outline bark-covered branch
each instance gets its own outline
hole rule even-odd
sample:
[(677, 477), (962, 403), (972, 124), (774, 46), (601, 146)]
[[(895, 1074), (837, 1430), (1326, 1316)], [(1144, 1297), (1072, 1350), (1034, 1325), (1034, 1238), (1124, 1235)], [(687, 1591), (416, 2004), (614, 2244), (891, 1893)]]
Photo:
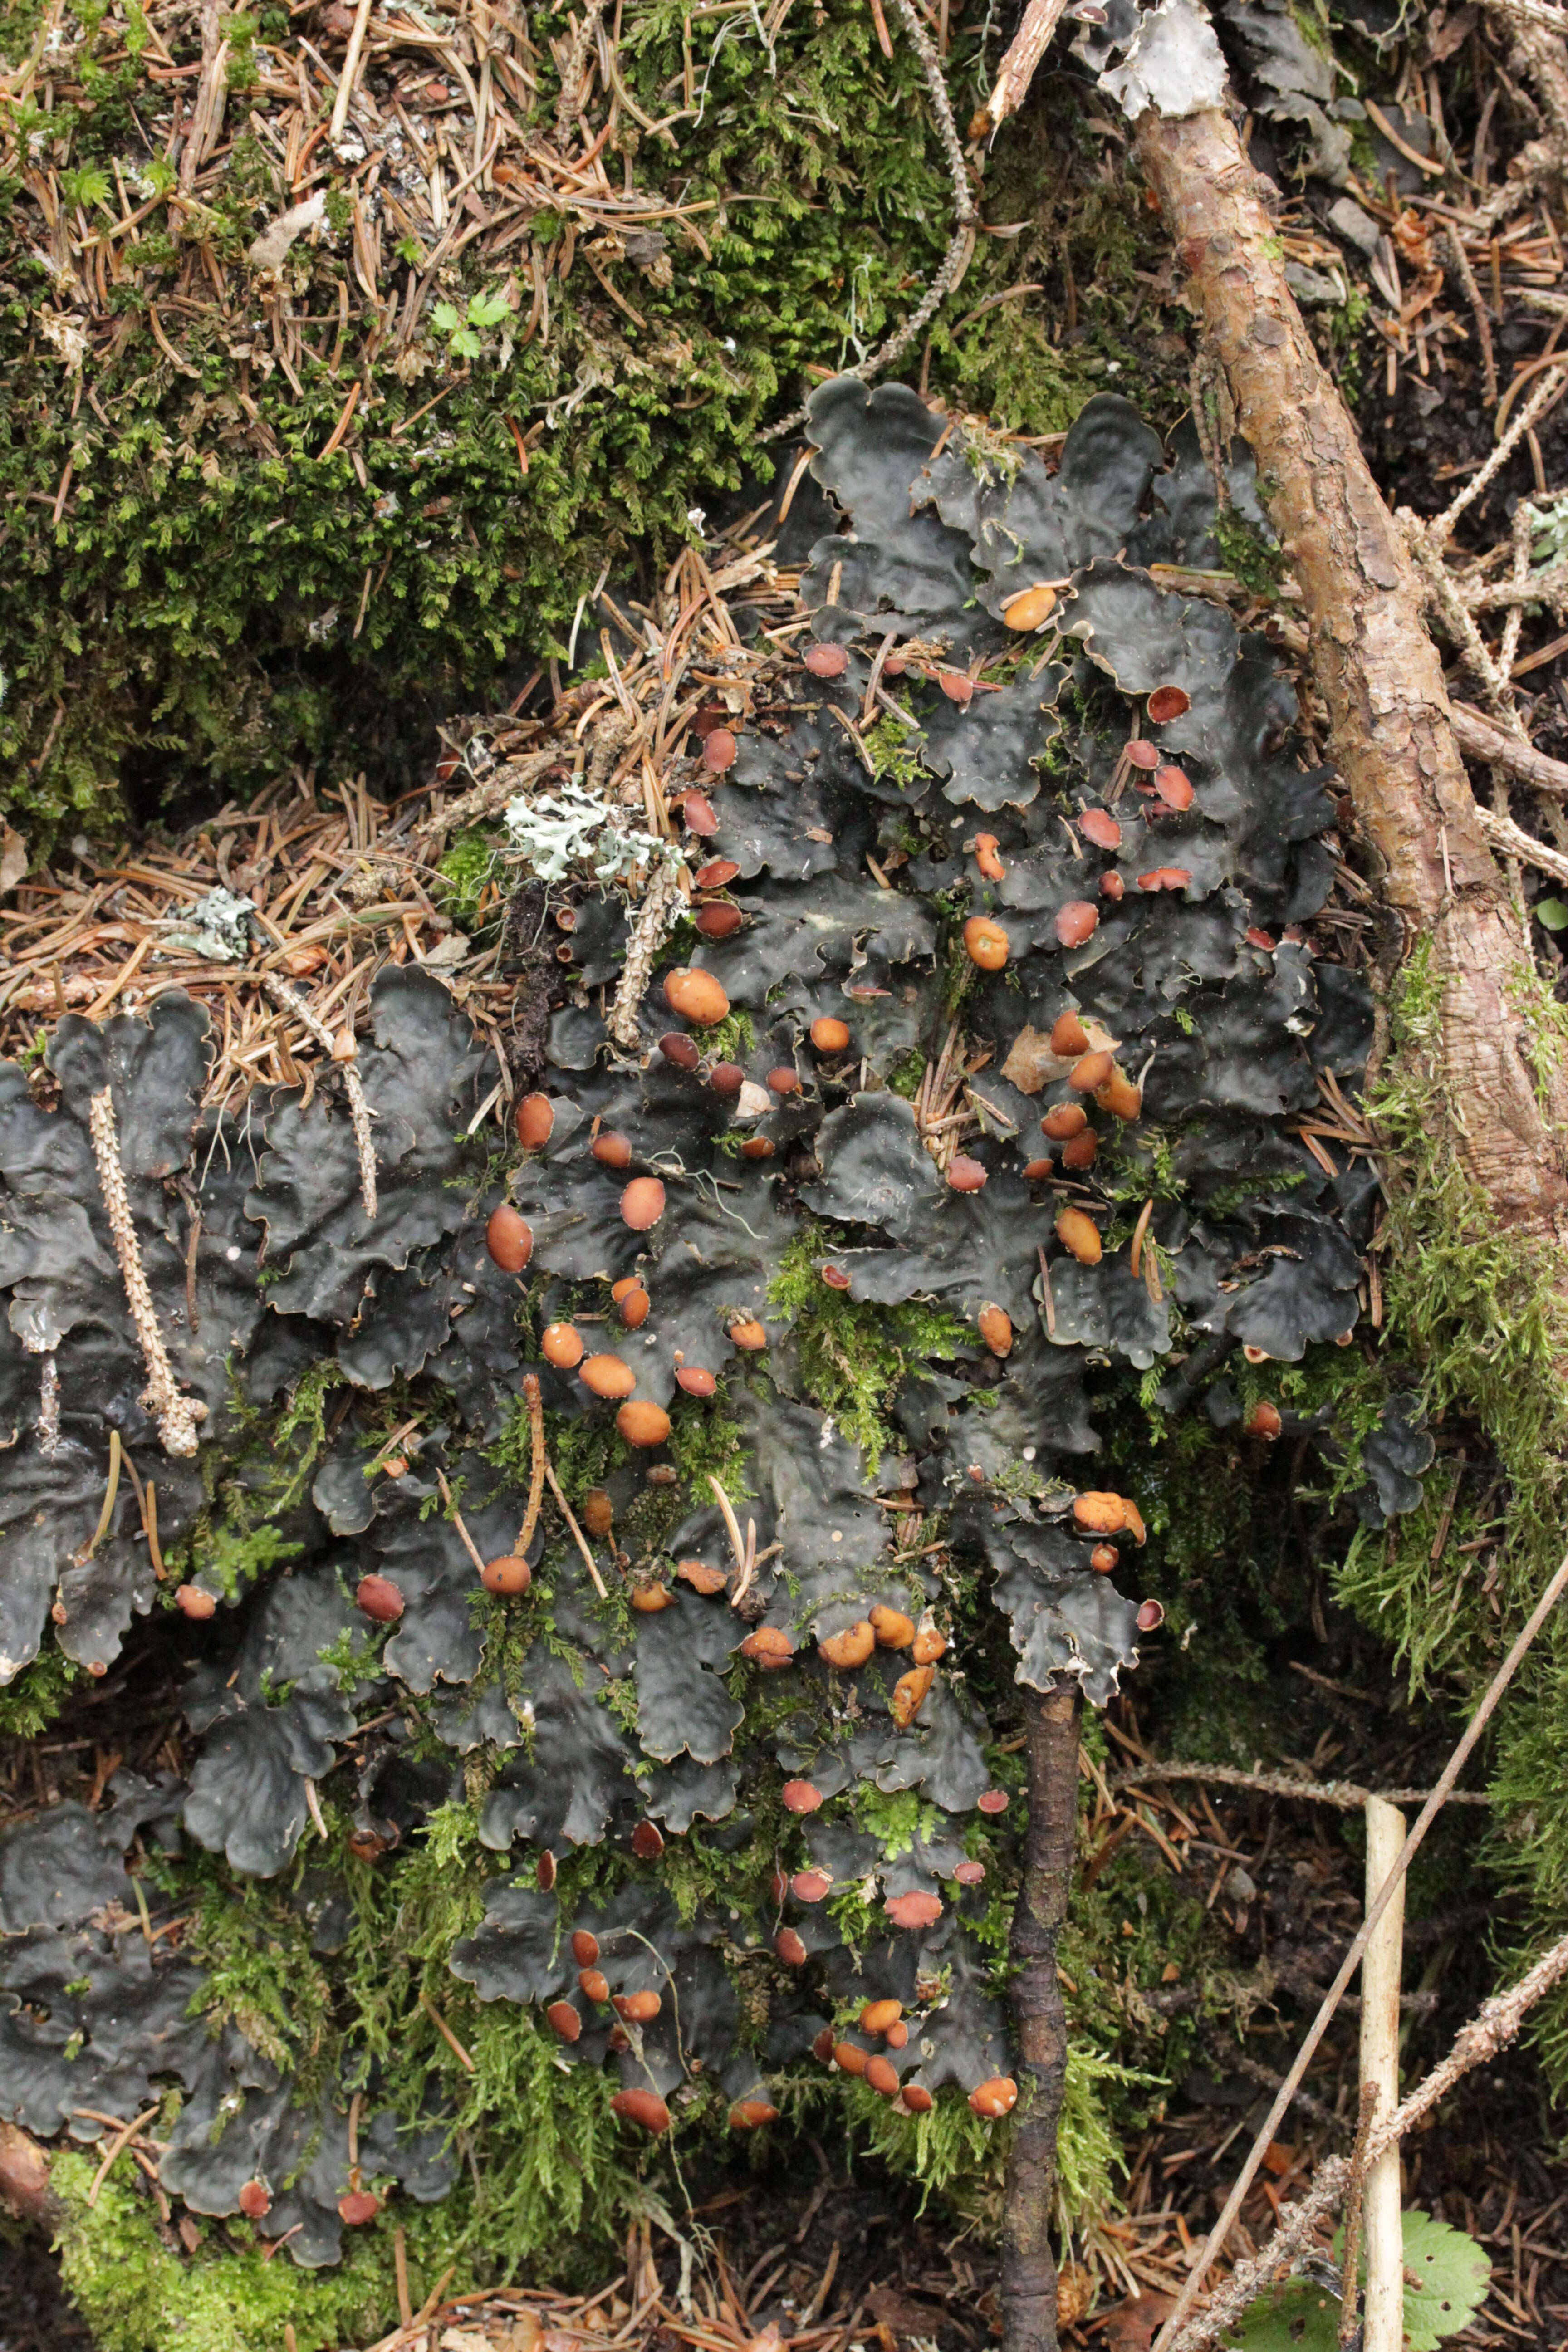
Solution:
[(1256, 455), (1276, 529), (1303, 595), (1314, 674), (1331, 719), (1331, 750), (1383, 869), (1385, 899), (1403, 919), (1408, 941), (1429, 939), (1442, 992), (1444, 1073), (1458, 1155), (1505, 1226), (1553, 1239), (1568, 1227), (1568, 1082), (1553, 1076), (1539, 1100), (1536, 1076), (1523, 1057), (1510, 986), (1530, 966), (1529, 950), (1483, 831), (1458, 746), (1436, 651), (1423, 625), (1423, 589), (1402, 536), (1377, 491), (1344, 404), (1324, 371), (1287, 284), (1275, 224), (1228, 115), (1217, 108), (1176, 120), (1146, 110), (1137, 124), (1136, 154), (1160, 202), (1205, 331), (1227, 373), (1241, 429)]
[(52, 2228), (59, 2220), (59, 2209), (49, 2187), (49, 2152), (22, 2128), (0, 2121), (0, 2210), (8, 2211), (26, 2223)]
[(1012, 1993), (1019, 2061), (1020, 2117), (1008, 2167), (1002, 2252), (1002, 2286), (1005, 2352), (1056, 2352), (1058, 2279), (1050, 2235), (1056, 2188), (1057, 2132), (1067, 2074), (1067, 2025), (1057, 1967), (1057, 1943), (1068, 1909), (1076, 1836), (1080, 1689), (1075, 1681), (1042, 1694), (1024, 1688), (1029, 1811), (1023, 1876), (1011, 1936), (1011, 1955), (1021, 1966)]

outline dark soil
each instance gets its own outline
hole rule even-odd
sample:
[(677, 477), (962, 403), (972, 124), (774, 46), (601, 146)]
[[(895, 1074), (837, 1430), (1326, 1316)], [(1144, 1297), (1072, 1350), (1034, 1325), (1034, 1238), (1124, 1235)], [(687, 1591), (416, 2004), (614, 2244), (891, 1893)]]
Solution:
[(11, 2238), (0, 2236), (0, 2352), (91, 2352), (91, 2338), (62, 2292), (56, 2265), (41, 2241), (34, 2237)]

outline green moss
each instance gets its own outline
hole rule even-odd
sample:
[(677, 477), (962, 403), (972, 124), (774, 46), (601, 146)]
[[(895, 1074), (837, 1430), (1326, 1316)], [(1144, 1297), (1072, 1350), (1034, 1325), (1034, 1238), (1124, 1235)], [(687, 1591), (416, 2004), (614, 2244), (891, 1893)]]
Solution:
[(233, 1880), (205, 1854), (195, 1862), (196, 1885), (193, 1890), (187, 1875), (170, 1878), (170, 1890), (192, 1914), (184, 1946), (207, 1971), (201, 2003), (215, 2032), (231, 2021), (279, 2067), (294, 2066), (306, 2083), (321, 2074), (337, 2042), (330, 2022), (331, 1988), (321, 1967), (310, 1952), (309, 1929), (303, 1915), (272, 1882)]
[(480, 829), (473, 828), (458, 833), (439, 862), (437, 870), (445, 885), (437, 903), (458, 928), (471, 933), (477, 924), (479, 903), (497, 867), (496, 839)]
[[(710, 1479), (716, 1477), (736, 1505), (752, 1492), (746, 1473), (747, 1453), (742, 1430), (731, 1412), (727, 1382), (721, 1379), (711, 1400), (677, 1398), (670, 1409), (671, 1431), (666, 1444), (681, 1478), (679, 1487), (665, 1491), (679, 1510), (705, 1507), (712, 1500)], [(675, 1505), (675, 1497), (685, 1495), (683, 1505)], [(728, 1376), (731, 1379), (742, 1377), (738, 1371)]]
[(927, 1065), (925, 1055), (917, 1047), (910, 1049), (889, 1071), (886, 1081), (889, 1090), (910, 1101), (918, 1097)]
[(702, 1052), (717, 1060), (746, 1061), (755, 1048), (754, 1026), (751, 1014), (743, 1009), (735, 1008), (722, 1022), (697, 1032)]
[(948, 1360), (970, 1341), (964, 1325), (950, 1315), (919, 1300), (889, 1308), (859, 1304), (822, 1282), (814, 1262), (841, 1245), (826, 1229), (814, 1225), (804, 1228), (786, 1248), (769, 1290), (770, 1306), (790, 1320), (802, 1381), (818, 1408), (835, 1418), (846, 1437), (867, 1452), (869, 1475), (874, 1478), (882, 1453), (898, 1443), (886, 1415), (898, 1389), (910, 1371), (931, 1360)]
[(298, 1556), (303, 1548), (301, 1542), (287, 1540), (274, 1526), (245, 1527), (225, 1521), (211, 1528), (205, 1537), (194, 1539), (189, 1552), (194, 1566), (205, 1582), (216, 1588), (227, 1600), (236, 1601), (249, 1584), (261, 1580), (271, 1570)]
[[(1471, 1472), (1454, 1488), (1454, 1462), (1439, 1461), (1421, 1512), (1351, 1544), (1335, 1590), (1403, 1660), (1413, 1694), (1442, 1687), (1473, 1704), (1563, 1553), (1568, 1512), (1567, 1318), (1556, 1248), (1503, 1230), (1458, 1161), (1442, 1087), (1442, 982), (1424, 940), (1406, 963), (1393, 1011), (1394, 1055), (1367, 1108), (1383, 1143), (1388, 1204), (1380, 1241), (1386, 1344), (1405, 1354), (1434, 1423), (1462, 1434)], [(1560, 1610), (1543, 1630), (1497, 1713), (1488, 1755), (1494, 1824), (1479, 1858), (1522, 1899), (1525, 1950), (1558, 1932), (1568, 1900), (1568, 1624)], [(1568, 2087), (1568, 1998), (1557, 1994), (1542, 2006), (1535, 2028), (1554, 2085)], [(1444, 1545), (1435, 1546), (1436, 1523), (1453, 1489), (1456, 1515)], [(1538, 991), (1525, 989), (1518, 1010), (1522, 1024), (1539, 1013)], [(1464, 1552), (1470, 1529), (1492, 1534), (1496, 1547)]]
[(34, 1740), (56, 1720), (70, 1691), (85, 1679), (84, 1669), (51, 1644), (40, 1652), (0, 1693), (0, 1739)]
[(925, 738), (912, 719), (903, 726), (889, 714), (879, 719), (874, 726), (863, 731), (862, 739), (872, 761), (874, 772), (879, 779), (891, 778), (901, 789), (908, 789), (926, 773), (921, 748)]
[[(287, 2256), (268, 2261), (248, 2224), (205, 2224), (196, 2252), (187, 2256), (163, 2242), (153, 2200), (126, 2178), (136, 2179), (124, 2158), (89, 2209), (86, 2199), (99, 2163), (95, 2156), (66, 2152), (51, 2167), (51, 2187), (66, 2210), (58, 2241), (65, 2285), (87, 2318), (100, 2352), (148, 2352), (152, 2346), (178, 2346), (182, 2352), (278, 2352), (286, 2323), (293, 2326), (299, 2352), (373, 2339), (397, 2312), (389, 2231), (349, 2232), (343, 2263), (334, 2270), (301, 2273)], [(430, 2235), (427, 2216), (412, 2216), (416, 2237)], [(434, 2284), (436, 2273), (420, 2261), (415, 2275)]]
[[(172, 208), (160, 157), (139, 178), (152, 208), (116, 248), (127, 275), (109, 295), (118, 331), (89, 348), (79, 401), (35, 322), (50, 292), (32, 198), (18, 192), (0, 225), (0, 355), (8, 373), (0, 454), (15, 594), (0, 618), (0, 752), (10, 804), (37, 848), (56, 831), (106, 824), (127, 782), (148, 803), (178, 782), (246, 793), (294, 762), (340, 775), (363, 764), (395, 789), (426, 766), (432, 707), (499, 707), (535, 660), (561, 656), (583, 589), (638, 544), (660, 565), (689, 537), (689, 505), (773, 464), (757, 434), (806, 388), (805, 367), (854, 358), (907, 316), (945, 251), (953, 200), (918, 58), (901, 37), (889, 62), (855, 0), (787, 16), (764, 43), (728, 16), (700, 23), (668, 0), (634, 0), (621, 17), (620, 68), (643, 110), (662, 117), (690, 61), (703, 103), (667, 138), (623, 141), (639, 189), (685, 213), (668, 226), (668, 271), (606, 266), (636, 324), (542, 211), (502, 278), (476, 246), (445, 281), (407, 352), (373, 335), (349, 241), (347, 173), (325, 185), (328, 237), (290, 254), (298, 391), (266, 348), (239, 340), (192, 261), (199, 246), (239, 283), (245, 247), (279, 206), (271, 150), (242, 129), (203, 195)], [(1184, 360), (1128, 332), (1140, 267), (1156, 267), (1159, 229), (1128, 174), (1104, 180), (1098, 144), (1058, 89), (1045, 89), (1038, 129), (1011, 134), (986, 163), (986, 216), (1029, 224), (1022, 236), (983, 237), (910, 372), (998, 427), (1054, 432), (1108, 382), (1174, 414)], [(162, 105), (132, 0), (123, 26), (107, 17), (75, 64), (88, 102), (16, 109), (15, 130), (73, 174), (78, 197), (112, 205), (114, 164), (140, 147), (134, 121)], [(236, 90), (289, 65), (288, 19), (275, 8), (235, 17), (228, 71)], [(984, 76), (983, 10), (954, 16), (946, 71), (961, 111)], [(549, 329), (522, 341), (513, 302), (530, 303), (534, 256), (551, 273)], [(20, 56), (33, 32), (29, 6), (0, 9), (0, 51)], [(1080, 341), (1052, 341), (1065, 296), (1064, 241), (1082, 319)], [(554, 119), (553, 65), (539, 43), (537, 124)], [(145, 310), (156, 301), (186, 370), (175, 373), (153, 338)], [(366, 387), (341, 448), (322, 457), (354, 380)], [(384, 262), (381, 299), (419, 248), (405, 236)], [(164, 28), (181, 65), (200, 56), (195, 22)], [(549, 420), (521, 472), (514, 433)], [(348, 294), (348, 331), (336, 352), (340, 291)], [(1045, 283), (1046, 298), (991, 299)]]
[(1278, 543), (1264, 538), (1256, 526), (1229, 504), (1216, 512), (1213, 531), (1227, 569), (1252, 594), (1271, 599), (1277, 596), (1285, 569), (1285, 557)]

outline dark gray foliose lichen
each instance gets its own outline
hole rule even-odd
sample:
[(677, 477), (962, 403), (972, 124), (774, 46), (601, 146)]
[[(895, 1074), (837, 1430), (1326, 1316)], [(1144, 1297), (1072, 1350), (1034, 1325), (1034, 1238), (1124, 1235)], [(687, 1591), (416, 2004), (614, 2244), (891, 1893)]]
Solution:
[[(681, 2112), (765, 2115), (770, 2078), (820, 2060), (871, 2000), (900, 2004), (902, 2036), (858, 2038), (910, 2107), (1008, 2072), (1010, 2045), (981, 1919), (1016, 1869), (1019, 1804), (996, 1784), (985, 1667), (964, 1654), (954, 1594), (976, 1582), (1005, 1618), (1017, 1681), (1038, 1689), (1070, 1675), (1100, 1704), (1136, 1660), (1140, 1614), (1112, 1573), (1142, 1538), (1136, 1500), (1094, 1493), (1090, 1375), (1201, 1352), (1211, 1400), (1227, 1351), (1289, 1362), (1353, 1328), (1371, 1188), (1357, 1165), (1331, 1179), (1296, 1131), (1331, 1079), (1353, 1090), (1371, 1030), (1364, 988), (1300, 936), (1331, 885), (1329, 780), (1301, 757), (1269, 649), (1145, 568), (1202, 548), (1212, 515), (1195, 448), (1165, 453), (1125, 402), (1092, 401), (1057, 465), (948, 429), (910, 392), (839, 379), (813, 400), (814, 471), (846, 524), (811, 551), (805, 639), (845, 658), (780, 668), (711, 798), (740, 925), (676, 950), (723, 985), (726, 1070), (704, 1033), (669, 1057), (656, 1041), (680, 1024), (650, 989), (640, 1055), (615, 1051), (584, 974), (614, 974), (612, 902), (548, 1029), (549, 1138), (499, 1173), (467, 1133), (501, 1073), (433, 974), (384, 971), (358, 1060), (378, 1162), (374, 1220), (338, 1076), (253, 1105), (243, 1155), (224, 1116), (197, 1115), (212, 1053), (202, 1013), (165, 994), (147, 1020), (60, 1024), (40, 1075), (0, 1069), (0, 1282), (11, 1297), (0, 1362), (7, 1454), (0, 1675), (34, 1656), (50, 1614), (69, 1654), (102, 1668), (136, 1614), (165, 1603), (129, 1480), (90, 1558), (112, 1426), (157, 1500), (163, 1549), (216, 1612), (190, 1624), (188, 1780), (123, 1803), (243, 1876), (294, 1868), (324, 1803), (366, 1864), (417, 1843), (437, 1806), (471, 1803), (482, 1850), (510, 1857), (449, 1967), (481, 1999), (526, 2008), (569, 2065)], [(184, 2104), (161, 2167), (164, 2187), (217, 2215), (259, 2178), (296, 2260), (332, 2260), (350, 2171), (346, 2098), (201, 2025), (201, 1968), (136, 1933), (121, 1806), (0, 1841), (0, 2111), (52, 2134), (179, 2084)], [(310, 1368), (317, 1382), (401, 1400), (397, 1459), (354, 1419), (322, 1431), (278, 1507), (289, 1548), (255, 1578), (226, 1572), (212, 1535), (214, 1494), (267, 1492), (253, 1425)], [(195, 1463), (162, 1457), (86, 1122), (107, 1084), (153, 1306), (178, 1381), (206, 1407)], [(616, 1525), (589, 1567), (547, 1500), (524, 1597), (491, 1599), (474, 1563), (517, 1550), (531, 1514), (525, 1380), (536, 1381), (550, 1448), (608, 1494)], [(438, 2118), (397, 2130), (370, 2102), (357, 2118), (360, 2170), (433, 2198), (450, 2176)], [(1364, 1448), (1368, 1513), (1410, 1507), (1428, 1444), (1402, 1407)], [(963, 1148), (984, 1186), (956, 1191), (931, 1147), (929, 1079), (945, 1054), (980, 1124)], [(538, 1345), (552, 1322), (619, 1367), (642, 1427)], [(1052, 1034), (1069, 1013), (1121, 1075), (1096, 1093)], [(505, 1272), (485, 1239), (503, 1199), (531, 1229), (526, 1268)], [(1069, 1166), (1041, 1122), (1077, 1105), (1099, 1136)], [(750, 1870), (744, 1902), (718, 1901), (696, 1841)], [(318, 1951), (345, 1938), (346, 1882), (327, 1872)], [(972, 916), (1005, 932), (1000, 968), (981, 969), (962, 944)], [(659, 1213), (627, 1218), (622, 1195), (641, 1179), (663, 1188)], [(392, 1620), (357, 1605), (366, 1576), (394, 1589)], [(868, 1404), (852, 1350), (885, 1347)], [(613, 1291), (632, 1281), (650, 1304), (628, 1324)]]
[(224, 2216), (239, 2210), (242, 2189), (267, 2205), (247, 2204), (266, 2237), (287, 2238), (295, 2261), (311, 2268), (338, 2260), (342, 2250), (341, 2200), (371, 2180), (429, 2202), (447, 2192), (454, 2174), (437, 2118), (404, 2127), (386, 2105), (362, 2095), (354, 2113), (353, 2160), (348, 2088), (320, 2086), (303, 2102), (290, 2079), (231, 2021), (216, 2035), (203, 2013), (204, 1971), (178, 1951), (176, 1910), (155, 1888), (140, 1897), (124, 1864), (125, 1851), (137, 1835), (178, 1853), (178, 1792), (121, 1772), (112, 1782), (112, 1802), (96, 1814), (68, 1802), (11, 1830), (0, 1846), (0, 2113), (37, 2135), (90, 2144), (113, 2138), (112, 2118), (143, 2116), (177, 2089), (176, 2119), (158, 2168), (161, 2183), (196, 2212)]

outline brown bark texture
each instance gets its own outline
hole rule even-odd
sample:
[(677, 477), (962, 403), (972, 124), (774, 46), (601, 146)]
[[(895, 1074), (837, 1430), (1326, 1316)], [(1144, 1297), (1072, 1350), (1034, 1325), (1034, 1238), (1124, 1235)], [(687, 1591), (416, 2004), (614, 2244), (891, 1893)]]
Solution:
[(0, 2208), (27, 2223), (51, 2229), (59, 2218), (59, 2209), (49, 2189), (49, 2159), (47, 2151), (21, 2128), (0, 2122)]
[(1403, 920), (1407, 946), (1429, 937), (1443, 990), (1444, 1079), (1461, 1160), (1503, 1225), (1534, 1236), (1562, 1239), (1568, 1230), (1568, 1082), (1553, 1077), (1542, 1109), (1521, 1045), (1523, 1024), (1509, 1000), (1513, 977), (1531, 970), (1529, 949), (1482, 832), (1458, 744), (1436, 650), (1424, 626), (1422, 589), (1406, 547), (1373, 480), (1347, 409), (1321, 364), (1287, 284), (1266, 188), (1245, 157), (1233, 122), (1217, 109), (1178, 120), (1146, 111), (1136, 127), (1136, 154), (1161, 206), (1208, 339), (1228, 376), (1241, 429), (1256, 456), (1272, 520), (1302, 593), (1315, 678), (1330, 715), (1330, 750), (1384, 871), (1384, 898)]
[(1011, 1933), (1010, 1954), (1021, 1965), (1011, 1991), (1019, 2066), (1020, 2117), (1008, 2163), (1002, 2251), (1002, 2292), (1005, 2352), (1058, 2352), (1058, 2276), (1050, 2232), (1056, 2185), (1057, 2130), (1067, 2075), (1067, 2025), (1057, 1967), (1057, 1945), (1068, 1908), (1075, 1853), (1081, 1692), (1076, 1681), (1042, 1693), (1023, 1689), (1028, 1776), (1028, 1818), (1023, 1875)]

